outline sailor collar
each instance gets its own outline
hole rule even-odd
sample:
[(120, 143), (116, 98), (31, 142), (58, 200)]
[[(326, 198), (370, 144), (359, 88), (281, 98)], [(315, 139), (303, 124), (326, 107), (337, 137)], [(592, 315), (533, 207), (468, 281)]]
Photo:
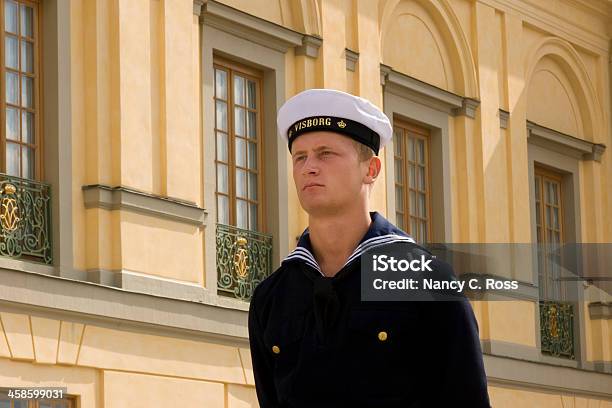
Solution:
[[(375, 247), (396, 242), (408, 242), (415, 243), (413, 238), (392, 224), (377, 212), (370, 212), (370, 216), (372, 221), (367, 232), (343, 266), (342, 269), (359, 257), (364, 252)], [(322, 275), (324, 275), (314, 256), (310, 240), (308, 227), (302, 234), (299, 239), (296, 248), (286, 256), (282, 263), (293, 261), (302, 261), (316, 270)]]

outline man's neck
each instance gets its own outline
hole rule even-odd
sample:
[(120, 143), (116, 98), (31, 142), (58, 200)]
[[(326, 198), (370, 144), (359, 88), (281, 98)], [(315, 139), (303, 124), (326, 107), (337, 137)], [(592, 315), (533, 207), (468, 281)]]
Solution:
[(316, 259), (323, 273), (327, 276), (333, 276), (340, 270), (366, 233), (371, 223), (371, 218), (369, 212), (364, 208), (359, 208), (350, 212), (346, 211), (338, 215), (318, 217), (314, 216), (309, 217), (309, 233), (311, 245)]

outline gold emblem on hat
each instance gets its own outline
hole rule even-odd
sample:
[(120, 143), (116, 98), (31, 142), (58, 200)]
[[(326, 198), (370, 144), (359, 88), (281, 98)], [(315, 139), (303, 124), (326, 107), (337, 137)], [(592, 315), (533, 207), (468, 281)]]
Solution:
[(338, 127), (343, 128), (344, 128), (348, 125), (342, 120), (338, 122), (337, 123)]

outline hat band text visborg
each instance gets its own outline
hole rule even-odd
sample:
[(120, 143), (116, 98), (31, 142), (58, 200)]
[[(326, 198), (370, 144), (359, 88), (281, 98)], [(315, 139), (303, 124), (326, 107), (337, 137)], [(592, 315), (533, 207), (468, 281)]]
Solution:
[(330, 131), (343, 134), (371, 148), (378, 155), (380, 144), (380, 138), (378, 134), (366, 126), (358, 122), (349, 119), (330, 116), (316, 116), (299, 120), (290, 126), (287, 133), (289, 150), (291, 151), (291, 147), (294, 140), (299, 136), (305, 133), (315, 131)]

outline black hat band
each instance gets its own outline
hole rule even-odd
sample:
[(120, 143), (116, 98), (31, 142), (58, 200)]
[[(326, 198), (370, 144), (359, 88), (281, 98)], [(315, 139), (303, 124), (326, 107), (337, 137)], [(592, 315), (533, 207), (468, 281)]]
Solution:
[(287, 132), (288, 142), (288, 147), (290, 151), (293, 141), (302, 134), (314, 131), (330, 131), (343, 134), (371, 148), (378, 155), (380, 144), (380, 138), (378, 134), (366, 126), (358, 122), (349, 119), (330, 116), (316, 116), (299, 120), (290, 126)]

